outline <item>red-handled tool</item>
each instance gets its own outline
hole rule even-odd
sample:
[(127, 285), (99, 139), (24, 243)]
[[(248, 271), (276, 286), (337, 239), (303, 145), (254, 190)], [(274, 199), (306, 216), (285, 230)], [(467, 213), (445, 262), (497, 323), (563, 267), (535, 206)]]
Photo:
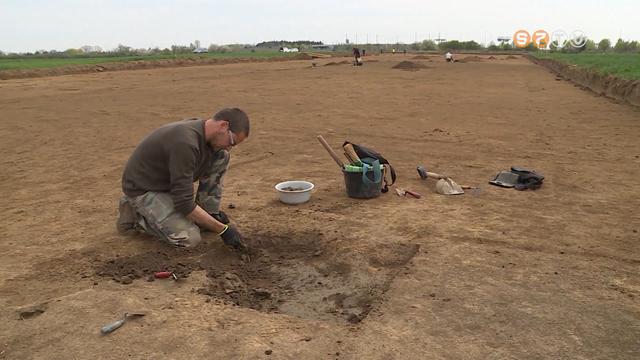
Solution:
[(419, 199), (421, 198), (421, 194), (417, 192), (409, 190), (405, 190), (405, 196), (408, 195), (409, 195), (417, 199)]
[(406, 190), (402, 188), (395, 188), (395, 190), (398, 196), (405, 196), (403, 197), (410, 196), (414, 198), (419, 199), (420, 199), (422, 195), (419, 193), (414, 191), (408, 190)]
[(177, 280), (177, 275), (176, 277), (175, 273), (166, 271), (161, 271), (163, 272), (156, 272), (154, 273), (154, 277), (160, 279), (168, 278), (172, 278), (175, 280)]

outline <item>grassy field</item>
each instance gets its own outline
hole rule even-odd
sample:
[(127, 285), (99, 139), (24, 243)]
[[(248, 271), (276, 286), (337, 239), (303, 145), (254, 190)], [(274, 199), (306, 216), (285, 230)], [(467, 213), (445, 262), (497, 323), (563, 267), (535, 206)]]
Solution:
[(12, 58), (0, 58), (0, 70), (46, 68), (50, 68), (71, 65), (89, 65), (128, 61), (169, 59), (180, 58), (259, 58), (285, 56), (295, 56), (295, 53), (283, 53), (273, 50), (255, 51), (238, 51), (223, 53), (193, 54), (163, 55), (120, 56), (111, 56), (89, 57), (79, 56), (64, 58), (38, 58), (34, 57)]
[(558, 53), (536, 53), (535, 56), (541, 58), (551, 58), (569, 64), (573, 64), (587, 68), (593, 69), (601, 73), (627, 79), (640, 79), (640, 54), (636, 53), (580, 53), (576, 54)]

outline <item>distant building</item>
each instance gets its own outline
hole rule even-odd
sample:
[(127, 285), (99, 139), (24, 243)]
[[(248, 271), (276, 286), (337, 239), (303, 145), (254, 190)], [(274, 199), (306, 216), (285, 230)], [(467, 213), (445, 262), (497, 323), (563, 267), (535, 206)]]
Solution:
[(208, 49), (206, 48), (197, 48), (192, 51), (192, 52), (197, 54), (208, 53)]
[(294, 48), (280, 47), (279, 50), (281, 52), (299, 52), (299, 50), (298, 48)]

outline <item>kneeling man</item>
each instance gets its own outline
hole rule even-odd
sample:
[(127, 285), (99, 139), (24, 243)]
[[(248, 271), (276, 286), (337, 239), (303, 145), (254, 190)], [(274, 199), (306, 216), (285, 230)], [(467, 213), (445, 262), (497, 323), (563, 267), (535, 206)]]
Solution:
[(122, 189), (125, 195), (120, 199), (117, 226), (119, 233), (128, 234), (143, 231), (172, 245), (180, 247), (194, 247), (201, 241), (200, 229), (218, 233), (227, 245), (237, 249), (246, 249), (241, 236), (235, 227), (229, 225), (229, 218), (219, 209), (222, 192), (222, 180), (229, 163), (229, 151), (248, 137), (250, 128), (248, 116), (239, 108), (228, 108), (219, 111), (209, 119), (190, 119), (167, 124), (149, 133), (136, 148), (126, 164), (122, 179)]

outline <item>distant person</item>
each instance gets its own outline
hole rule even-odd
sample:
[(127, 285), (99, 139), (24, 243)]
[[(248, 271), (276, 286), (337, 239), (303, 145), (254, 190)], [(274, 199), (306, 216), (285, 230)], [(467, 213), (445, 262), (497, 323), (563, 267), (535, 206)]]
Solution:
[(360, 51), (358, 48), (354, 47), (353, 50), (353, 55), (355, 60), (354, 65), (360, 65), (361, 63), (361, 56)]
[(445, 55), (446, 62), (452, 62), (454, 61), (454, 57), (452, 53), (448, 51)]
[(406, 56), (407, 51), (405, 48), (403, 51), (403, 55), (404, 53)]
[(392, 48), (392, 54), (395, 54), (396, 53), (396, 49), (394, 48)]
[(366, 49), (362, 49), (362, 57), (364, 57), (366, 52)]
[(226, 108), (207, 119), (189, 119), (166, 124), (151, 132), (138, 144), (126, 164), (122, 178), (122, 189), (124, 194), (120, 200), (117, 228), (122, 235), (144, 232), (176, 247), (193, 247), (201, 242), (201, 230), (207, 230), (218, 234), (226, 245), (242, 250), (247, 247), (235, 226), (228, 225), (230, 219), (219, 209), (222, 192), (222, 181), (228, 166), (231, 149), (239, 144), (249, 136), (249, 117), (239, 108)]

